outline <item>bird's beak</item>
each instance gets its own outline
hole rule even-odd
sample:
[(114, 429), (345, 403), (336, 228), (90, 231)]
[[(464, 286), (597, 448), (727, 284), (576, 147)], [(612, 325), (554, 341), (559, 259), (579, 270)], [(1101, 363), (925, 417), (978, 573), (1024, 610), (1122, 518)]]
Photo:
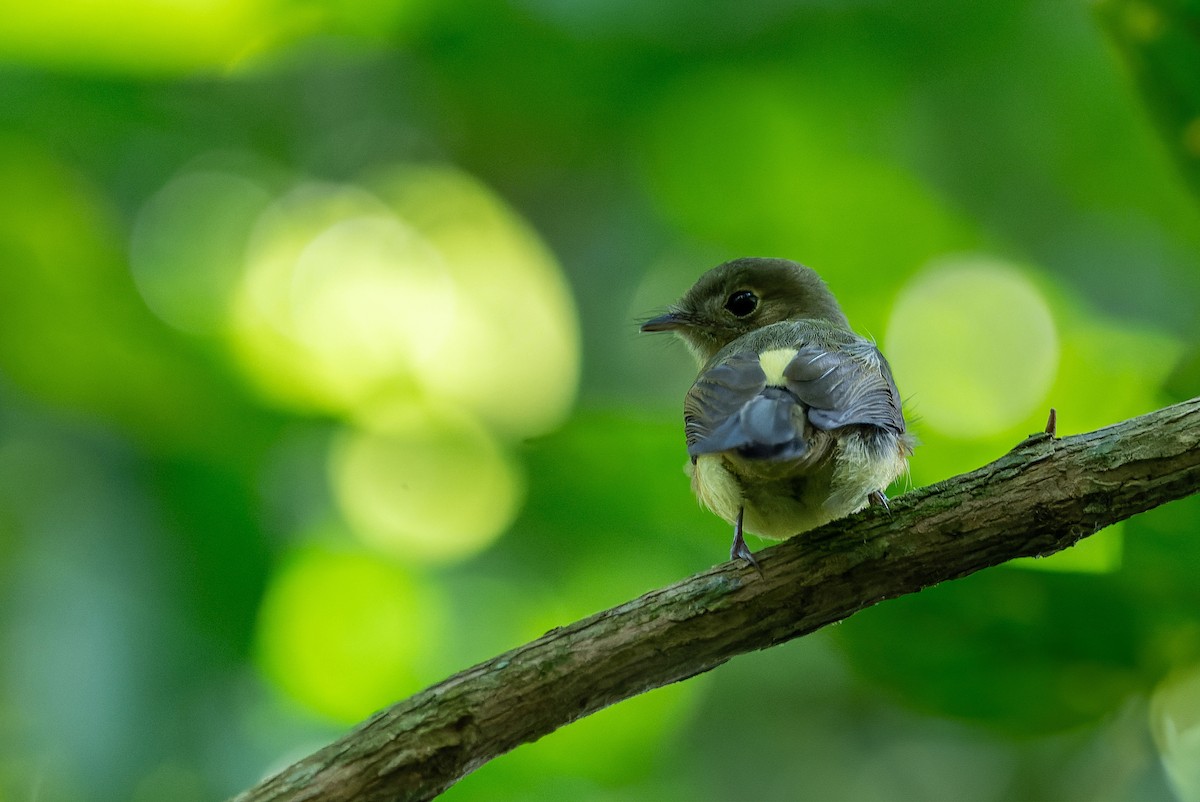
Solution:
[(642, 323), (640, 327), (640, 332), (649, 332), (672, 331), (683, 327), (686, 323), (683, 317), (677, 313), (673, 312), (672, 312), (650, 319)]

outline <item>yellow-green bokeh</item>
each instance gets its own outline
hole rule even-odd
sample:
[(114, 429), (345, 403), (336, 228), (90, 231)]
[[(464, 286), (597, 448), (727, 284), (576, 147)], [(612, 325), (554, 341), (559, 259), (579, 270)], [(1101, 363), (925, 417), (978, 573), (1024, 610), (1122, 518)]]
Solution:
[(399, 216), (419, 230), (441, 256), (455, 288), (456, 320), (420, 371), (422, 385), (430, 395), (464, 407), (504, 433), (524, 435), (542, 433), (561, 423), (574, 401), (579, 373), (579, 337), (574, 300), (556, 260), (533, 229), (498, 197), (465, 172), (439, 166), (397, 166), (369, 176), (366, 182)]
[(1049, 395), (1058, 411), (1059, 434), (1067, 435), (1094, 430), (1121, 420), (1150, 412), (1162, 404), (1162, 386), (1184, 353), (1185, 345), (1176, 337), (1138, 322), (1107, 318), (1084, 310), (1076, 310), (1069, 304), (1061, 302), (1058, 306), (1061, 323), (1061, 359), (1057, 377)]
[[(230, 304), (230, 342), (249, 379), (274, 400), (303, 408), (341, 410), (352, 407), (361, 393), (369, 391), (373, 383), (404, 376), (410, 368), (407, 359), (389, 366), (383, 378), (370, 373), (373, 361), (351, 357), (349, 364), (328, 364), (327, 358), (351, 349), (371, 323), (368, 316), (349, 332), (334, 334), (341, 338), (336, 344), (323, 344), (318, 354), (311, 353), (309, 346), (321, 332), (301, 330), (293, 308), (295, 275), (308, 247), (327, 231), (350, 219), (390, 220), (389, 210), (373, 195), (356, 187), (305, 181), (282, 196), (259, 217), (248, 246), (244, 272)], [(408, 266), (399, 262), (384, 267), (371, 263), (378, 270), (385, 270), (402, 283)], [(379, 316), (379, 306), (372, 304), (372, 311)], [(374, 243), (359, 243), (364, 250)]]
[(168, 2), (161, 0), (62, 0), (50, 3), (16, 3), (5, 6), (4, 25), (0, 26), (0, 61), (87, 72), (160, 76), (198, 73), (233, 74), (265, 66), (274, 58), (314, 37), (334, 34), (354, 38), (364, 47), (399, 33), (426, 7), (426, 0), (404, 0), (392, 3), (367, 3), (348, 0), (192, 0)]
[(300, 6), (276, 0), (193, 0), (189, 2), (162, 2), (158, 0), (115, 0), (107, 3), (90, 0), (65, 0), (53, 3), (17, 3), (6, 6), (4, 26), (0, 26), (0, 59), (77, 68), (144, 73), (169, 73), (199, 69), (222, 71), (232, 69), (247, 59), (258, 54), (303, 20), (303, 14), (285, 13)]
[(293, 267), (289, 289), (290, 320), (296, 342), (330, 394), (351, 409), (372, 403), (377, 397), (395, 392), (391, 382), (407, 380), (428, 363), (456, 322), (456, 306), (452, 285), (438, 253), (412, 228), (390, 214), (344, 218), (323, 230), (307, 243)]
[(488, 431), (466, 417), (400, 408), (390, 417), (376, 417), (369, 427), (349, 430), (340, 435), (330, 459), (330, 475), (339, 507), (355, 533), (363, 542), (394, 556), (417, 562), (441, 562), (464, 559), (488, 546), (508, 528), (519, 509), (524, 489), (518, 468)]
[(1056, 375), (1059, 359), (1059, 340), (1052, 312), (1036, 286), (1017, 266), (989, 257), (968, 256), (942, 259), (907, 284), (895, 304), (887, 332), (885, 350), (903, 391), (927, 428), (958, 438), (982, 438), (1001, 433), (1042, 407)]
[[(524, 0), (460, 4), (410, 0), (66, 0), (5, 7), (0, 23), (0, 435), (0, 666), (0, 801), (225, 799), (337, 737), (372, 710), (574, 620), (721, 561), (729, 534), (688, 492), (680, 404), (696, 367), (674, 338), (639, 337), (635, 322), (678, 297), (704, 269), (737, 255), (783, 256), (809, 264), (826, 277), (854, 326), (891, 358), (918, 446), (906, 492), (1001, 458), (1057, 410), (1060, 435), (1089, 431), (1197, 394), (1200, 257), (1197, 9), (1150, 0), (1072, 4), (856, 3), (654, 4)], [(805, 643), (736, 659), (711, 673), (620, 704), (489, 763), (450, 791), (461, 799), (671, 800), (996, 797), (1150, 799), (1195, 796), (1194, 673), (1200, 647), (1198, 505), (1190, 499), (1139, 515), (1054, 556), (987, 571), (867, 609), (837, 627), (821, 668)], [(919, 365), (890, 348), (889, 316), (947, 256), (984, 253), (1014, 270), (1049, 309), (1058, 356), (1049, 384), (1014, 372), (1024, 402), (996, 411), (925, 382), (942, 357), (921, 346)], [(995, 327), (949, 292), (948, 302), (914, 319), (931, 332), (942, 314)], [(941, 399), (989, 417), (945, 426)]]
[(252, 381), (281, 403), (354, 417), (370, 416), (375, 408), (406, 404), (445, 404), (463, 410), (510, 436), (543, 432), (563, 419), (575, 397), (579, 370), (579, 346), (574, 304), (555, 260), (525, 223), (477, 181), (449, 167), (397, 167), (374, 174), (362, 185), (302, 184), (282, 198), (263, 214), (250, 244), (247, 268), (232, 305), (231, 342)]
[[(74, 410), (118, 428), (151, 448), (186, 448), (198, 453), (229, 453), (255, 441), (255, 420), (237, 415), (245, 410), (230, 393), (215, 394), (212, 376), (178, 352), (168, 330), (149, 312), (133, 286), (113, 208), (84, 173), (56, 158), (48, 149), (18, 137), (0, 136), (0, 184), (8, 189), (0, 195), (0, 297), (5, 307), (0, 319), (0, 362), (5, 379), (19, 383), (31, 396), (60, 409)], [(190, 239), (184, 239), (178, 247), (188, 249)]]
[(224, 330), (229, 300), (244, 268), (244, 251), (250, 227), (272, 199), (267, 189), (252, 179), (235, 173), (201, 170), (180, 174), (143, 204), (132, 234), (129, 259), (133, 278), (148, 307), (166, 323), (192, 334), (217, 334)]
[[(1050, 409), (1056, 408), (1059, 435), (1073, 434), (1149, 411), (1157, 405), (1157, 389), (1180, 356), (1181, 344), (1165, 334), (1103, 318), (1074, 304), (1044, 280), (1035, 280), (1028, 268), (981, 254), (941, 258), (905, 285), (894, 304), (884, 347), (905, 399), (906, 412), (922, 443), (911, 464), (917, 485), (938, 480), (1000, 456), (1027, 435), (1043, 428)], [(1014, 561), (1013, 565), (1038, 570), (1096, 573), (1115, 572), (1123, 562), (1123, 527), (1120, 523), (1066, 551), (1047, 558)]]
[(407, 571), (384, 559), (365, 552), (308, 546), (291, 555), (273, 575), (260, 608), (257, 637), (258, 662), (266, 676), (290, 698), (321, 715), (348, 724), (414, 692), (431, 679), (424, 672), (431, 655), (437, 653), (443, 606), (433, 590)]
[(1124, 549), (1124, 523), (1117, 523), (1077, 543), (1070, 548), (1043, 558), (1019, 558), (1010, 562), (1011, 566), (1035, 570), (1087, 573), (1108, 573), (1116, 571), (1121, 567)]

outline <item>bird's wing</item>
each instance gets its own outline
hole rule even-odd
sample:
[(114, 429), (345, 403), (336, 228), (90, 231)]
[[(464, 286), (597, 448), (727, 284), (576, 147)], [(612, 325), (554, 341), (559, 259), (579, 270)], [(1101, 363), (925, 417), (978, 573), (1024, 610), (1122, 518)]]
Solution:
[(731, 429), (737, 425), (743, 408), (765, 389), (767, 380), (756, 353), (750, 351), (737, 354), (701, 373), (686, 395), (684, 403), (685, 431), (689, 452), (694, 458), (697, 454), (723, 450), (734, 446), (714, 447), (717, 442), (725, 442), (732, 433)]
[(801, 411), (815, 429), (830, 431), (845, 426), (870, 426), (902, 436), (906, 429), (897, 389), (886, 359), (873, 344), (847, 331), (832, 333), (790, 323), (788, 334), (776, 329), (765, 341), (747, 342), (744, 351), (735, 352), (700, 374), (684, 399), (684, 428), (691, 457), (735, 449), (744, 456), (770, 460), (789, 459), (806, 453), (809, 438), (796, 415)]
[(804, 427), (794, 414), (802, 410), (811, 426), (827, 431), (851, 425), (871, 425), (898, 435), (906, 431), (899, 396), (886, 361), (872, 343), (847, 333), (847, 337), (831, 341), (826, 337), (804, 336), (790, 348), (769, 350), (776, 355), (780, 350), (795, 351), (780, 373), (776, 367), (769, 378), (758, 353), (752, 350), (735, 353), (699, 375), (684, 400), (685, 432), (690, 456), (738, 449), (743, 456), (766, 459), (795, 458), (806, 452), (808, 445)]
[(783, 371), (788, 389), (808, 407), (808, 418), (813, 425), (825, 431), (851, 425), (868, 425), (878, 427), (898, 435), (906, 432), (900, 397), (886, 360), (874, 345), (863, 339), (855, 337), (838, 343), (836, 348), (816, 341), (803, 344)]

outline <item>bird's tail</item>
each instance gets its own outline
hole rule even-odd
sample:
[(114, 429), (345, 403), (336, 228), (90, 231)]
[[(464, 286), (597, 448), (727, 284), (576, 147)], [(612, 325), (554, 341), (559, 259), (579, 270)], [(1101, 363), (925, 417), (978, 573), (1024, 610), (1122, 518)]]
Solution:
[(772, 461), (780, 461), (801, 457), (808, 449), (804, 412), (795, 396), (782, 387), (767, 387), (741, 407), (737, 413), (728, 417), (706, 437), (689, 446), (689, 453), (693, 458), (703, 454), (735, 451), (742, 457)]

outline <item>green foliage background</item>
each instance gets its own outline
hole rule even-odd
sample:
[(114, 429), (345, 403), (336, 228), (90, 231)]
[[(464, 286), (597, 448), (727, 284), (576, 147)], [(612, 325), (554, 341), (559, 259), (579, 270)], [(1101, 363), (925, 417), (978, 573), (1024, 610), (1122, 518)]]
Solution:
[[(727, 553), (727, 526), (698, 508), (686, 487), (679, 404), (694, 368), (681, 346), (636, 334), (636, 321), (669, 303), (705, 269), (736, 255), (785, 255), (825, 275), (855, 325), (889, 353), (921, 442), (911, 480), (921, 486), (999, 456), (1058, 408), (1062, 434), (1084, 431), (1196, 395), (1200, 386), (1200, 7), (1181, 0), (979, 3), (482, 0), (369, 4), (307, 0), (214, 0), (186, 5), (120, 0), (102, 5), (32, 4), (6, 12), (0, 31), (0, 801), (222, 799), (326, 742), (375, 709), (545, 631), (707, 567)], [(446, 799), (1200, 800), (1200, 500), (1193, 498), (1136, 518), (1055, 559), (1006, 566), (873, 608), (832, 629), (616, 706), (489, 764), (447, 792)]]

